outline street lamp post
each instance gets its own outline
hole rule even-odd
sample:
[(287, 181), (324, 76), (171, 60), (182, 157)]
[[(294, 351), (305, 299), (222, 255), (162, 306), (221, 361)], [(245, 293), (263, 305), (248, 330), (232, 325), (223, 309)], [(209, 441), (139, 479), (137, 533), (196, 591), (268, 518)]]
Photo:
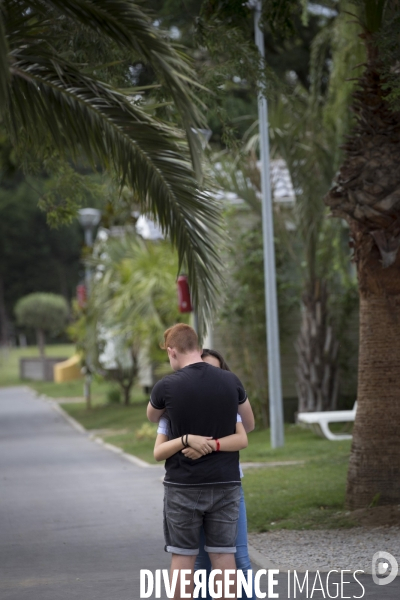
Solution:
[[(94, 230), (99, 223), (101, 218), (101, 211), (93, 208), (85, 208), (78, 211), (78, 220), (84, 231), (85, 241), (85, 245), (89, 248), (93, 248), (93, 234)], [(87, 363), (84, 369), (85, 380), (84, 381), (84, 395), (87, 408), (91, 408), (91, 372)], [(86, 262), (85, 267), (85, 273), (86, 295), (89, 299), (91, 283), (91, 267)]]
[[(264, 90), (260, 89), (258, 95), (258, 106), (260, 141), (261, 176), (262, 192), (262, 218), (264, 261), (265, 298), (266, 306), (267, 342), (269, 394), (269, 403), (271, 442), (271, 447), (276, 448), (284, 445), (283, 410), (282, 397), (279, 334), (276, 279), (272, 197), (271, 193), (269, 152), (268, 115), (268, 108)], [(260, 28), (260, 23), (262, 8), (262, 0), (254, 0), (247, 3), (254, 11), (255, 42), (263, 61), (265, 57), (264, 38), (263, 32)]]

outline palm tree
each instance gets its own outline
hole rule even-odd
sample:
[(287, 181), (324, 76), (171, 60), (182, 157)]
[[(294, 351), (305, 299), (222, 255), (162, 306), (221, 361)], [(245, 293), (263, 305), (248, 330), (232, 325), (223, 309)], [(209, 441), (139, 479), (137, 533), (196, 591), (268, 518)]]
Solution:
[[(163, 332), (169, 324), (178, 321), (180, 317), (176, 300), (176, 288), (175, 283), (178, 260), (169, 243), (163, 240), (157, 242), (147, 241), (127, 231), (122, 238), (111, 238), (104, 242), (97, 242), (94, 249), (93, 265), (96, 269), (96, 274), (93, 280), (92, 293), (84, 313), (80, 314), (81, 323), (76, 323), (74, 329), (78, 344), (90, 358), (92, 368), (109, 379), (116, 381), (122, 387), (125, 404), (129, 404), (131, 389), (137, 378), (140, 359), (143, 354), (152, 355), (157, 348)], [(109, 368), (105, 367), (101, 356), (108, 342), (114, 347), (111, 358), (113, 365)]]
[[(335, 140), (334, 132), (328, 127), (323, 127), (323, 106), (315, 97), (318, 92), (311, 93), (298, 84), (291, 95), (277, 95), (269, 107), (271, 154), (278, 158), (283, 158), (288, 168), (296, 197), (296, 203), (289, 213), (275, 210), (275, 228), (283, 229), (280, 238), (292, 256), (301, 280), (301, 325), (295, 346), (298, 354), (297, 377), (298, 412), (332, 410), (336, 409), (339, 389), (339, 344), (333, 322), (342, 311), (338, 308), (333, 315), (330, 293), (334, 286), (339, 286), (343, 291), (343, 284), (348, 278), (341, 268), (334, 269), (333, 264), (340, 265), (343, 231), (341, 224), (327, 220), (327, 210), (321, 201), (335, 173), (335, 162), (331, 159)], [(259, 135), (255, 134), (248, 140), (247, 149), (254, 153), (259, 143)], [(285, 220), (295, 224), (295, 232), (285, 232)]]
[[(360, 299), (360, 337), (357, 414), (354, 429), (347, 488), (347, 505), (353, 509), (367, 506), (375, 497), (383, 504), (398, 504), (400, 500), (400, 438), (399, 434), (400, 402), (399, 392), (400, 384), (399, 358), (400, 354), (400, 322), (399, 318), (400, 296), (400, 228), (399, 224), (400, 190), (400, 112), (393, 110), (388, 100), (394, 85), (398, 84), (398, 72), (394, 59), (399, 47), (395, 22), (400, 20), (400, 6), (387, 0), (362, 0), (356, 17), (360, 26), (359, 34), (365, 45), (367, 55), (363, 71), (353, 96), (352, 109), (355, 116), (355, 125), (345, 145), (343, 162), (331, 190), (325, 197), (333, 215), (347, 220), (350, 227), (358, 275)], [(392, 53), (389, 57), (389, 65), (384, 64), (388, 56), (384, 51), (383, 41), (385, 37), (390, 40)]]
[[(0, 4), (0, 101), (2, 121), (18, 150), (30, 149), (40, 156), (56, 151), (65, 156), (76, 158), (82, 151), (94, 166), (115, 170), (121, 185), (127, 183), (139, 199), (142, 211), (153, 216), (178, 250), (180, 264), (185, 263), (188, 269), (194, 303), (199, 305), (200, 326), (213, 306), (213, 291), (218, 278), (219, 262), (214, 240), (219, 234), (219, 205), (199, 185), (201, 166), (198, 136), (195, 130), (205, 124), (196, 97), (195, 77), (186, 57), (172, 46), (168, 40), (152, 23), (150, 16), (132, 0), (105, 0), (98, 2), (87, 0), (3, 0)], [(121, 91), (91, 75), (86, 66), (68, 59), (68, 48), (60, 48), (60, 32), (64, 31), (67, 23), (73, 31), (74, 25), (115, 45), (151, 67), (160, 83), (163, 102), (173, 102), (183, 129), (151, 115), (145, 104), (136, 102), (131, 96), (139, 90)]]
[(295, 346), (298, 354), (297, 377), (296, 385), (299, 403), (298, 412), (332, 410), (336, 409), (339, 387), (338, 351), (339, 345), (332, 323), (331, 307), (329, 302), (332, 264), (335, 258), (335, 251), (325, 251), (342, 232), (326, 221), (326, 210), (321, 201), (335, 171), (331, 156), (331, 140), (327, 130), (321, 127), (322, 110), (312, 99), (312, 95), (301, 88), (288, 99), (281, 96), (271, 107), (271, 133), (272, 151), (284, 158), (289, 170), (296, 195), (296, 202), (293, 215), (296, 226), (297, 241), (300, 241), (302, 262), (300, 269), (302, 281), (301, 325)]

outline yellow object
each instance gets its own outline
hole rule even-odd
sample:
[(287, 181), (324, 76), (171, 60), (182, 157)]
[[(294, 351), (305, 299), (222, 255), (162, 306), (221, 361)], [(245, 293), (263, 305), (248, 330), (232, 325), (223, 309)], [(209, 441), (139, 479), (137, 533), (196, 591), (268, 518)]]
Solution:
[(67, 360), (56, 364), (53, 366), (54, 380), (55, 382), (60, 383), (73, 380), (80, 379), (83, 377), (81, 370), (81, 359), (80, 355), (76, 354)]

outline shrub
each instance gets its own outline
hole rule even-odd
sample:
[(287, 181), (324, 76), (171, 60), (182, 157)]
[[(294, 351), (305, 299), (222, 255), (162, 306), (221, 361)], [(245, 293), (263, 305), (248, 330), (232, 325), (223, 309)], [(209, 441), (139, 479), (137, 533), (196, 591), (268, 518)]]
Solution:
[(157, 425), (155, 424), (147, 423), (143, 423), (141, 427), (136, 431), (135, 435), (136, 439), (140, 441), (151, 440), (155, 440), (157, 436)]
[(118, 388), (115, 387), (108, 389), (106, 395), (108, 404), (120, 404), (121, 402), (121, 390)]
[(37, 340), (41, 356), (45, 355), (45, 332), (54, 335), (62, 331), (66, 325), (69, 313), (68, 303), (63, 296), (49, 293), (32, 293), (20, 299), (17, 303), (14, 310), (18, 324), (24, 327), (30, 327), (36, 330)]

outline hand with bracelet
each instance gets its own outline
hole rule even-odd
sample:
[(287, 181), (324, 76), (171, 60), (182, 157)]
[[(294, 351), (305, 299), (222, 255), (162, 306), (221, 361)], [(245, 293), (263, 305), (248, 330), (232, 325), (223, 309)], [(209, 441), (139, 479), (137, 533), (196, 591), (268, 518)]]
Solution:
[(177, 452), (181, 451), (188, 458), (195, 460), (209, 453), (217, 451), (229, 451), (227, 452), (238, 451), (248, 446), (248, 442), (247, 435), (242, 422), (236, 422), (236, 433), (217, 440), (207, 436), (201, 436), (190, 434), (183, 434), (181, 438), (169, 439), (167, 435), (159, 433), (156, 440), (154, 451), (154, 456), (157, 461), (165, 460)]
[(213, 442), (213, 438), (211, 437), (200, 436), (200, 435), (187, 434), (184, 438), (187, 443), (184, 448), (183, 452), (185, 455), (188, 448), (192, 449), (196, 451), (201, 455), (205, 455), (214, 451), (215, 449), (215, 445)]

